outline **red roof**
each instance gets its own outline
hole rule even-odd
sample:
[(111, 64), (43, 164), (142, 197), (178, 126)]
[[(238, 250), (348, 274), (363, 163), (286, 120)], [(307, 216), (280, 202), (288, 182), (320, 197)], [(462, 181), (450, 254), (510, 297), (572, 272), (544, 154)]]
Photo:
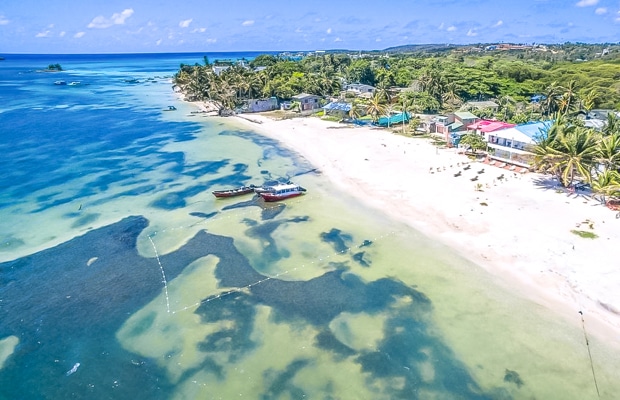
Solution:
[(467, 126), (468, 130), (478, 130), (481, 132), (486, 133), (509, 128), (516, 126), (516, 124), (512, 124), (500, 121), (490, 120), (482, 120)]

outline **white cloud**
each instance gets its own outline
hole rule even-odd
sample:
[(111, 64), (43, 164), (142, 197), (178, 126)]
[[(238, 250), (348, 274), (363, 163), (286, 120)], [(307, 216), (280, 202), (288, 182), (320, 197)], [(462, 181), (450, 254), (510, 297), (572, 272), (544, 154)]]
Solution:
[(456, 31), (458, 29), (454, 26), (451, 26), (447, 28), (447, 31), (450, 32)]
[(599, 0), (581, 0), (575, 4), (578, 7), (582, 7), (593, 6), (597, 4)]
[(78, 32), (72, 37), (76, 38), (80, 38), (84, 36), (85, 34), (85, 32)]
[(192, 19), (186, 19), (188, 20), (183, 20), (179, 22), (179, 27), (184, 28), (188, 28), (190, 24), (192, 21)]
[(206, 28), (202, 27), (200, 28), (194, 28), (196, 29), (192, 30), (192, 33), (204, 33), (206, 30)]
[(67, 34), (65, 33), (67, 32), (63, 31), (59, 33), (59, 37), (63, 37)]
[(303, 32), (301, 28), (297, 28), (295, 31), (296, 33), (300, 33)]
[(4, 15), (0, 15), (0, 25), (5, 25), (9, 24), (10, 20), (5, 17)]
[(42, 37), (48, 37), (50, 33), (50, 31), (48, 30), (43, 32), (37, 33), (35, 37), (39, 38)]
[(595, 13), (598, 15), (602, 15), (607, 13), (607, 8), (603, 7), (602, 7), (595, 9)]
[(469, 37), (472, 37), (477, 36), (478, 33), (474, 30), (476, 29), (470, 29), (467, 33), (466, 35)]
[(242, 23), (242, 26), (250, 26), (254, 24), (254, 20), (247, 20)]
[(383, 40), (380, 38), (376, 38), (375, 42), (376, 40), (376, 42), (380, 42)]
[(120, 25), (124, 24), (127, 19), (134, 13), (134, 9), (126, 9), (119, 13), (114, 13), (109, 19), (102, 16), (97, 16), (89, 23), (88, 28), (97, 28), (101, 29), (110, 27), (114, 25)]
[(495, 28), (500, 26), (503, 25), (503, 21), (502, 20), (498, 20), (492, 27), (494, 27)]
[(341, 42), (342, 40), (342, 39), (338, 37), (334, 39), (334, 42)]
[(332, 28), (328, 28), (326, 31), (327, 34), (331, 34), (332, 32)]
[(207, 40), (206, 38), (206, 43), (213, 44), (211, 43), (216, 43), (217, 41), (217, 39), (213, 38), (208, 38)]
[(160, 39), (156, 41), (156, 45), (158, 46), (162, 43), (162, 39)]
[(444, 28), (444, 23), (443, 22), (439, 25), (438, 29), (443, 30)]

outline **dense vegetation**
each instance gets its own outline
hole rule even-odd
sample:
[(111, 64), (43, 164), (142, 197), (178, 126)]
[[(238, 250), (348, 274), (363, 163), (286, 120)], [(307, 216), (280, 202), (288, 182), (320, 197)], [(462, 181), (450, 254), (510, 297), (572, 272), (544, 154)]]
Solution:
[[(442, 112), (460, 108), (466, 101), (493, 99), (501, 105), (495, 116), (491, 110), (480, 110), (476, 113), (482, 117), (495, 117), (511, 122), (523, 122), (547, 117), (563, 108), (573, 113), (596, 108), (620, 108), (620, 58), (617, 45), (609, 54), (602, 56), (597, 46), (566, 45), (555, 50), (510, 52), (472, 52), (462, 48), (439, 53), (401, 53), (350, 55), (343, 53), (329, 53), (318, 56), (309, 56), (297, 61), (268, 55), (259, 56), (249, 63), (250, 68), (234, 65), (217, 75), (206, 57), (204, 65), (182, 65), (175, 77), (175, 84), (182, 88), (190, 100), (210, 100), (225, 108), (233, 109), (247, 99), (275, 96), (282, 101), (302, 92), (324, 96), (338, 96), (345, 83), (362, 83), (377, 87), (377, 99), (371, 100), (347, 99), (355, 104), (354, 113), (366, 114), (369, 107), (380, 115), (392, 106), (396, 108), (404, 106), (415, 112)], [(598, 55), (593, 61), (565, 61), (564, 58), (581, 59), (577, 56)], [(537, 94), (543, 95), (544, 102), (530, 103), (530, 97)], [(398, 96), (395, 87), (411, 89)]]
[(49, 64), (47, 69), (50, 71), (63, 71), (63, 69), (60, 64), (56, 63), (57, 64)]

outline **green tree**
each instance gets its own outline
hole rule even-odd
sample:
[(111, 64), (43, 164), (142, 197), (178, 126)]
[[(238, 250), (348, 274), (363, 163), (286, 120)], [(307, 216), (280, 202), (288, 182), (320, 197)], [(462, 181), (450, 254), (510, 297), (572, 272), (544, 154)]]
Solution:
[(459, 142), (459, 146), (468, 146), (475, 154), (479, 150), (486, 149), (487, 143), (482, 136), (475, 133), (469, 133), (462, 136)]

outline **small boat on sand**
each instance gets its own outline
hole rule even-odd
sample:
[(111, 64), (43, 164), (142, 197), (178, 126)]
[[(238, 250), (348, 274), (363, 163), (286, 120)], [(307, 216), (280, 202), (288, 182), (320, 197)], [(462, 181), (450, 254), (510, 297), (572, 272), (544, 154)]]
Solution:
[(218, 198), (224, 198), (233, 197), (246, 194), (253, 193), (257, 187), (254, 184), (249, 186), (244, 186), (233, 189), (212, 191), (213, 195)]
[(279, 184), (271, 186), (265, 187), (257, 193), (264, 199), (264, 200), (268, 202), (272, 202), (287, 199), (293, 197), (299, 196), (305, 193), (306, 189), (298, 185), (289, 182), (285, 184)]

